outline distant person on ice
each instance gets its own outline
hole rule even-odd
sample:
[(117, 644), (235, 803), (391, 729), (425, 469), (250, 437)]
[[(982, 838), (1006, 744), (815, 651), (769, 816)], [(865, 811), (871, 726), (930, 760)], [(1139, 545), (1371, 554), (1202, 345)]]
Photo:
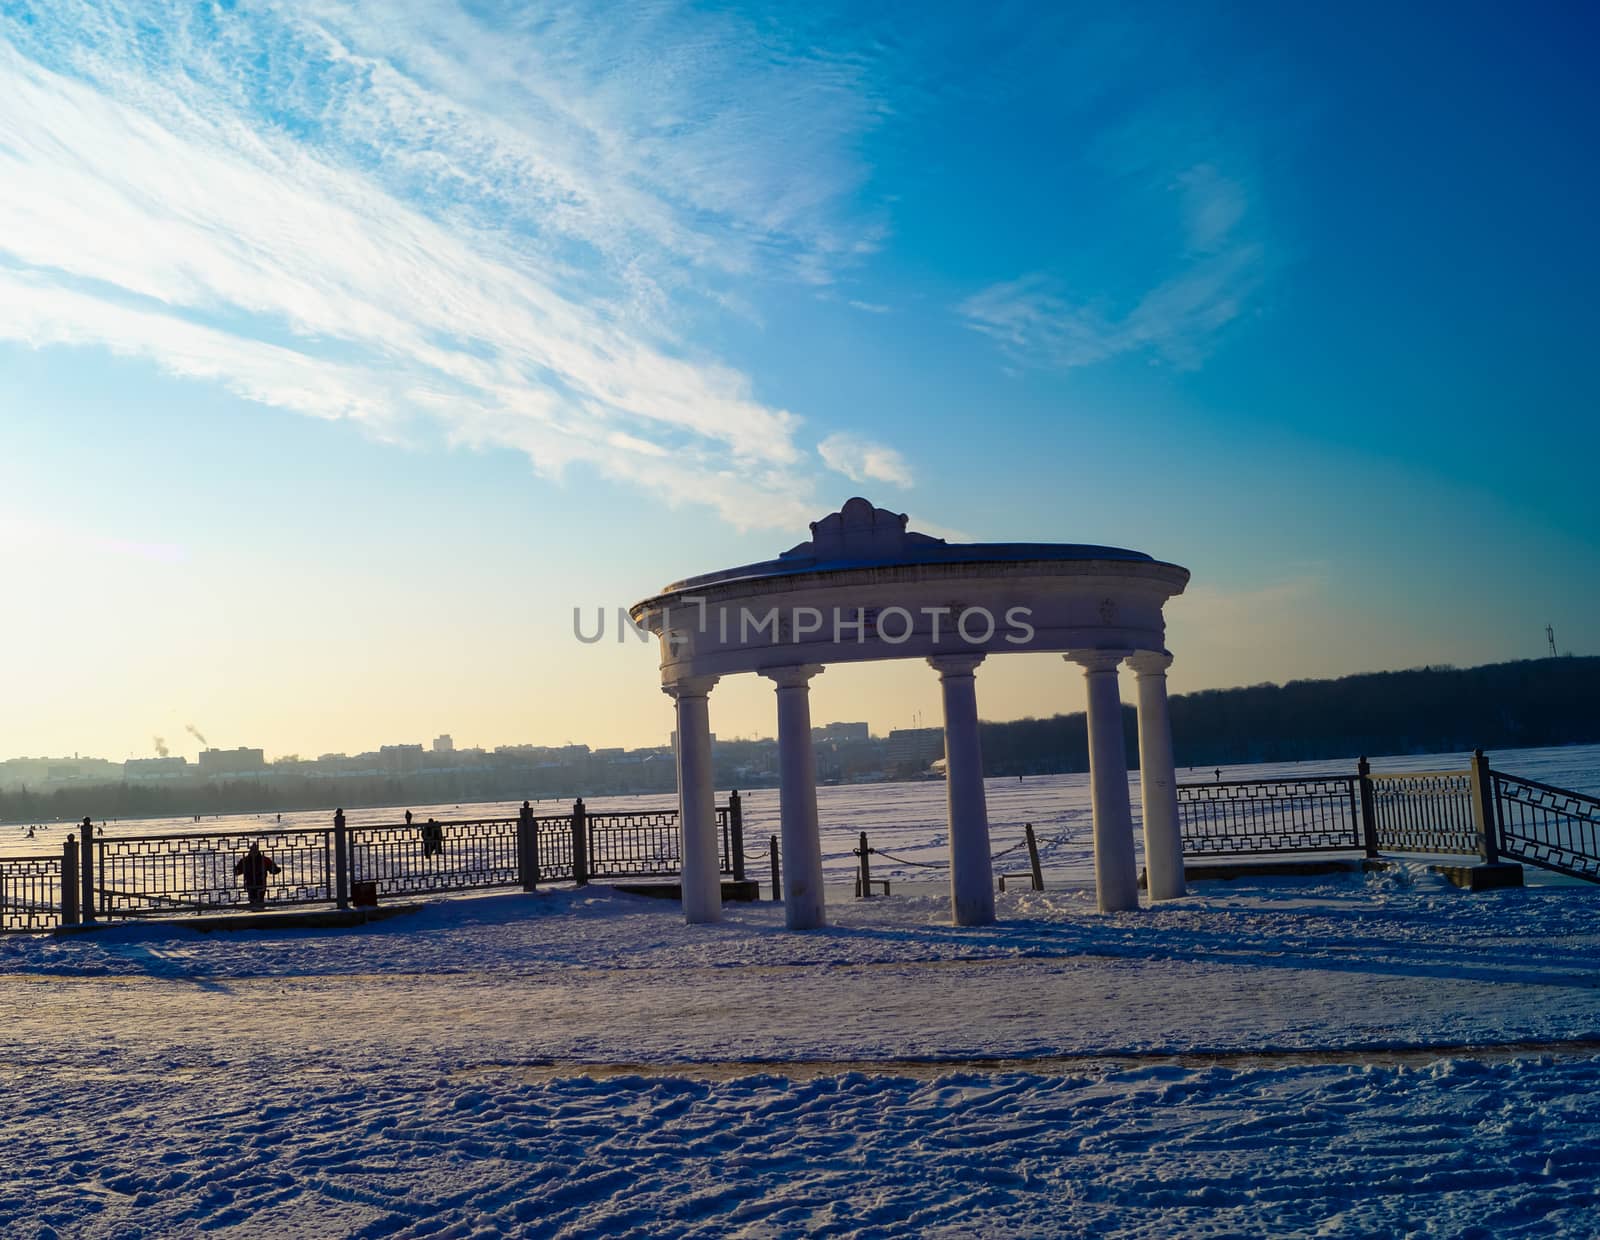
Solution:
[(425, 858), (436, 855), (442, 852), (444, 837), (442, 825), (431, 817), (421, 828), (421, 834), (423, 845), (423, 854)]
[(265, 906), (265, 895), (268, 875), (278, 875), (282, 868), (261, 850), (259, 841), (254, 841), (244, 856), (239, 859), (234, 868), (234, 875), (243, 877), (251, 911), (262, 911)]

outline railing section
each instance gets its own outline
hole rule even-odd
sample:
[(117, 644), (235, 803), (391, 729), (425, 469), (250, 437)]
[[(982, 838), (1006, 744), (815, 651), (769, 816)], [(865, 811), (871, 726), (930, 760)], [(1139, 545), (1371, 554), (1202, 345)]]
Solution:
[(512, 817), (348, 828), (351, 883), (373, 882), (379, 895), (403, 895), (521, 884), (517, 848), (518, 818)]
[(53, 930), (62, 924), (63, 858), (58, 854), (53, 856), (16, 857), (0, 859), (0, 932), (33, 932)]
[(1177, 788), (1183, 848), (1186, 855), (1340, 851), (1362, 847), (1356, 777), (1334, 775), (1183, 785)]
[(676, 875), (681, 867), (678, 823), (676, 810), (619, 813), (591, 812), (587, 815), (589, 873), (594, 877)]
[(100, 836), (95, 839), (96, 915), (106, 918), (127, 918), (245, 907), (251, 903), (245, 875), (236, 872), (254, 843), (278, 870), (268, 874), (262, 902), (268, 907), (330, 902), (334, 899), (332, 829), (290, 830), (139, 837)]
[[(589, 875), (596, 877), (639, 876), (677, 876), (681, 871), (681, 837), (676, 809), (652, 811), (587, 813)], [(720, 873), (734, 873), (731, 807), (719, 805), (716, 809)]]
[(1474, 814), (1471, 771), (1439, 771), (1370, 775), (1377, 843), (1380, 848), (1400, 852), (1481, 855), (1484, 845)]
[(572, 815), (537, 816), (534, 820), (536, 847), (535, 859), (539, 881), (564, 881), (573, 879), (572, 830)]
[(1600, 883), (1600, 799), (1496, 771), (1490, 771), (1502, 856)]

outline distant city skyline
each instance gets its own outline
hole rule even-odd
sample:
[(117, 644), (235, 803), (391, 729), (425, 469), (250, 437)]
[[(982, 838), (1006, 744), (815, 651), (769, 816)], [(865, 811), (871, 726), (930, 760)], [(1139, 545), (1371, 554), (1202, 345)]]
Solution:
[[(160, 0), (63, 0), (0, 13), (0, 754), (142, 756), (194, 724), (217, 745), (320, 754), (449, 730), (465, 743), (656, 745), (674, 726), (651, 645), (577, 642), (572, 611), (625, 606), (680, 578), (772, 557), (857, 493), (951, 540), (1088, 542), (1133, 548), (1188, 567), (1192, 584), (1167, 606), (1172, 691), (1544, 656), (1548, 623), (1563, 653), (1600, 651), (1600, 532), (1585, 471), (1600, 452), (1600, 376), (1591, 363), (1600, 254), (1591, 219), (1600, 118), (1588, 9), (1086, 8), (654, 8), (630, 21), (582, 2), (537, 18), (512, 5), (414, 6), (381, 18), (356, 3), (213, 11)], [(924, 664), (832, 667), (812, 684), (813, 717), (869, 721), (875, 733), (940, 719), (938, 680)], [(1056, 658), (992, 657), (977, 673), (979, 713), (995, 720), (1082, 710), (1082, 675)], [(733, 676), (711, 694), (711, 726), (724, 737), (773, 734), (772, 684)]]

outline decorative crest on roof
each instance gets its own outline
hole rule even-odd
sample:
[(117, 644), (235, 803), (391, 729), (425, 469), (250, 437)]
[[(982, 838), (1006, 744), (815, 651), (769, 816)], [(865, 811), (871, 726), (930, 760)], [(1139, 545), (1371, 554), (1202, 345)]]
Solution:
[(905, 554), (918, 546), (943, 545), (945, 540), (907, 530), (908, 517), (876, 506), (864, 498), (855, 497), (846, 501), (840, 510), (810, 524), (812, 539), (780, 554), (780, 561), (811, 560), (821, 562), (891, 559)]

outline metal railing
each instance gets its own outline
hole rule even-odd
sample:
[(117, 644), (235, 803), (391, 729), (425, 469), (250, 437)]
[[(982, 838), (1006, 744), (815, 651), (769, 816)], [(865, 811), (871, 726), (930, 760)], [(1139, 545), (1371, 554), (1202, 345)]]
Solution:
[(679, 873), (681, 868), (680, 836), (676, 810), (594, 814), (587, 815), (589, 873), (591, 877), (630, 875), (653, 876)]
[[(80, 841), (69, 835), (60, 855), (0, 859), (0, 931), (44, 931), (82, 922), (317, 904), (369, 903), (379, 898), (519, 886), (530, 891), (542, 882), (677, 875), (681, 870), (681, 843), (677, 810), (589, 813), (580, 798), (568, 814), (535, 816), (526, 802), (518, 816), (347, 826), (340, 810), (330, 827), (126, 836), (94, 834), (90, 823)], [(716, 810), (720, 872), (743, 879), (742, 805), (736, 791)]]
[(1437, 855), (1462, 854), (1494, 859), (1493, 828), (1487, 826), (1475, 787), (1477, 757), (1472, 770), (1374, 774), (1363, 757), (1355, 775), (1329, 775), (1184, 785), (1177, 788), (1184, 855), (1242, 855), (1276, 853), (1305, 853), (1360, 850), (1374, 859), (1382, 850)]
[(1258, 781), (1235, 781), (1177, 786), (1178, 806), (1184, 852), (1188, 855), (1336, 851), (1363, 847), (1356, 776), (1327, 775)]
[(226, 910), (254, 904), (248, 875), (240, 871), (253, 844), (258, 844), (266, 859), (259, 904), (270, 907), (325, 903), (336, 899), (332, 829), (282, 830), (127, 837), (101, 835), (93, 839), (94, 916), (114, 919)]
[[(586, 813), (588, 873), (590, 877), (669, 876), (682, 872), (681, 841), (676, 809), (675, 810)], [(739, 813), (737, 799), (728, 805), (715, 807), (719, 848), (719, 873), (738, 876), (733, 838)]]
[(532, 879), (534, 884), (541, 881), (573, 880), (575, 874), (573, 840), (573, 815), (553, 815), (533, 818), (533, 856), (530, 860), (533, 867)]
[(354, 827), (347, 830), (350, 884), (372, 883), (376, 895), (407, 895), (520, 885), (522, 881), (518, 845), (518, 817)]
[(1600, 799), (1496, 771), (1491, 771), (1492, 796), (1501, 856), (1600, 883)]
[(1472, 787), (1473, 775), (1470, 770), (1370, 775), (1374, 827), (1378, 849), (1436, 855), (1454, 854), (1483, 855), (1484, 832), (1476, 817)]
[(64, 922), (64, 892), (70, 884), (71, 875), (64, 875), (64, 854), (0, 859), (0, 932), (35, 932), (55, 929)]
[(1510, 859), (1600, 883), (1600, 799), (1493, 770), (1481, 750), (1474, 752), (1466, 770), (1374, 774), (1363, 757), (1355, 775), (1184, 785), (1177, 788), (1184, 853), (1188, 856), (1360, 850), (1374, 859), (1382, 852), (1476, 856), (1488, 864)]

